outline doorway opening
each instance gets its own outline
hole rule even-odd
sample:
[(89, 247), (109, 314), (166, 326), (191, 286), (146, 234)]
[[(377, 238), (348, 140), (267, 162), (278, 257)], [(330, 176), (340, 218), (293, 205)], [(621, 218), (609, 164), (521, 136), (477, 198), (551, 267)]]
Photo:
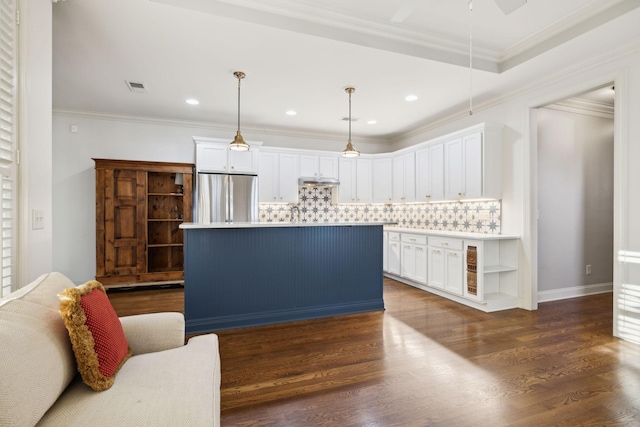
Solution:
[(543, 302), (613, 291), (614, 259), (614, 107), (615, 89), (611, 83), (602, 87), (538, 108), (536, 112), (537, 130), (537, 200), (538, 211), (537, 238), (537, 264), (538, 302)]

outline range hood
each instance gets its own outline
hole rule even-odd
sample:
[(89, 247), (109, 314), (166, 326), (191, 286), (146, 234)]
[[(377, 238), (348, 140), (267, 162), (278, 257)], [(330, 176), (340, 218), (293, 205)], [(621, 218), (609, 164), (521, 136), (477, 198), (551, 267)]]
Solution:
[(315, 187), (325, 188), (328, 187), (335, 187), (339, 186), (340, 182), (337, 178), (319, 177), (300, 177), (298, 180), (298, 186)]

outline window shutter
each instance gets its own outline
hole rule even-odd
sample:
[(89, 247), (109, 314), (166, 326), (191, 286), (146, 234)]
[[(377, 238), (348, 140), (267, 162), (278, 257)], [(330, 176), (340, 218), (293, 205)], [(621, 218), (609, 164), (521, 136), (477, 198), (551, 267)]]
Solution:
[(15, 218), (16, 206), (15, 200), (16, 190), (16, 168), (14, 162), (15, 125), (17, 68), (16, 61), (16, 42), (17, 36), (16, 13), (16, 0), (0, 0), (0, 183), (1, 193), (0, 206), (2, 255), (0, 260), (1, 282), (0, 296), (6, 295), (15, 289), (16, 276), (15, 272), (16, 224)]

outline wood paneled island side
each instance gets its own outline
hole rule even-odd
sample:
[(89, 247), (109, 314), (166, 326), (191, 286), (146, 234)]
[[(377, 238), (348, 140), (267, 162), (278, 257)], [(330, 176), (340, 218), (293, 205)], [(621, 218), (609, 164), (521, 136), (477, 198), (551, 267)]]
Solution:
[(183, 224), (185, 244), (185, 305), (186, 333), (190, 334), (378, 310), (383, 310), (383, 223), (271, 223)]

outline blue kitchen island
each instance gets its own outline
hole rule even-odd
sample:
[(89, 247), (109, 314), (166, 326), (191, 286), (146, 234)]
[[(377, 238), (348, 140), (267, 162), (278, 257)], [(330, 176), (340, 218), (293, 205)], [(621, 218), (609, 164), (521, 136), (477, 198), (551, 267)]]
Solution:
[(184, 285), (186, 333), (190, 334), (379, 310), (384, 310), (383, 293), (383, 223), (219, 223), (209, 224), (187, 223), (180, 226), (184, 233)]

